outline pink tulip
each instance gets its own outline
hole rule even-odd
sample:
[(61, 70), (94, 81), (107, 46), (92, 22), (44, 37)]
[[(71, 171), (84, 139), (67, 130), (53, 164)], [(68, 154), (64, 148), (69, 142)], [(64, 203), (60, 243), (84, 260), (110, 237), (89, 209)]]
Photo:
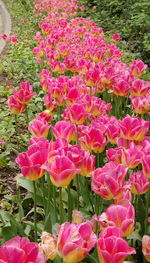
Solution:
[(108, 139), (108, 141), (112, 144), (116, 144), (117, 142), (117, 140), (120, 135), (120, 130), (119, 125), (111, 123), (110, 124), (109, 123), (106, 131), (106, 135)]
[(4, 243), (0, 249), (0, 263), (32, 263), (30, 262), (37, 263), (46, 263), (46, 260), (44, 254), (39, 251), (39, 249), (38, 244), (34, 242), (30, 242), (28, 238), (21, 237), (17, 236), (18, 237), (13, 238), (8, 241)]
[(94, 171), (96, 164), (95, 156), (94, 155), (90, 155), (89, 152), (85, 151), (84, 158), (82, 160), (81, 164), (79, 166), (80, 170), (80, 174), (83, 176), (91, 177), (92, 176), (92, 172)]
[(132, 107), (135, 113), (142, 114), (148, 113), (150, 110), (150, 94), (147, 94), (147, 97), (146, 95), (144, 96), (133, 96), (131, 95), (130, 97), (132, 105)]
[(113, 34), (112, 37), (112, 39), (116, 42), (120, 41), (121, 39), (121, 38), (119, 34)]
[(50, 259), (50, 260), (54, 260), (56, 258), (57, 254), (57, 238), (53, 235), (47, 232), (42, 232), (41, 237), (41, 243), (39, 245), (40, 250), (45, 256), (47, 260)]
[(148, 180), (149, 179), (144, 176), (142, 171), (138, 171), (138, 172), (131, 174), (129, 179), (130, 189), (133, 194), (143, 194), (147, 192), (149, 188), (150, 184)]
[(127, 149), (122, 148), (121, 153), (121, 163), (128, 167), (128, 168), (132, 169), (138, 166), (141, 162), (142, 158), (141, 151), (137, 149), (139, 148), (136, 147)]
[(34, 95), (35, 95), (35, 91), (34, 93), (31, 86), (28, 82), (22, 82), (20, 86), (20, 90), (19, 91), (15, 90), (13, 90), (13, 94), (18, 102), (22, 103), (23, 104), (28, 104), (31, 100)]
[(82, 261), (89, 252), (94, 246), (96, 243), (97, 238), (96, 237), (92, 230), (91, 224), (86, 222), (85, 223), (77, 224), (69, 223), (67, 222), (63, 224), (57, 229), (58, 238), (57, 245), (59, 256), (62, 257), (64, 262), (67, 263), (76, 263)]
[(55, 138), (65, 138), (69, 144), (72, 140), (75, 141), (76, 139), (76, 126), (73, 124), (69, 122), (65, 121), (60, 121), (56, 123), (54, 127), (52, 125), (51, 127), (54, 134)]
[(55, 107), (55, 102), (54, 102), (51, 94), (49, 92), (48, 94), (44, 96), (44, 103), (45, 105), (49, 111), (53, 111)]
[(80, 172), (80, 169), (76, 169), (76, 168), (74, 164), (68, 157), (62, 156), (56, 156), (52, 163), (48, 163), (44, 165), (43, 164), (43, 169), (46, 169), (49, 173), (50, 174), (50, 178), (53, 184), (58, 187), (65, 187), (69, 185), (72, 180), (75, 176), (77, 174)]
[(48, 135), (49, 130), (49, 126), (47, 122), (44, 119), (40, 118), (36, 118), (36, 120), (35, 118), (29, 126), (28, 129), (33, 136), (36, 137), (47, 137)]
[(106, 164), (101, 168), (97, 168), (92, 174), (92, 190), (98, 194), (103, 198), (108, 200), (115, 199), (113, 200), (119, 199), (123, 192), (124, 191), (123, 186), (123, 185), (127, 171), (127, 167), (126, 169), (125, 166), (121, 164), (117, 164), (113, 162), (110, 162)]
[(114, 226), (120, 229), (122, 236), (126, 237), (126, 236), (130, 235), (134, 231), (135, 215), (135, 211), (133, 206), (130, 202), (126, 201), (124, 204), (124, 205), (119, 204), (115, 205), (111, 205), (107, 208), (106, 212), (106, 216), (108, 223), (108, 225)]
[(10, 110), (13, 114), (18, 114), (24, 112), (26, 108), (26, 105), (19, 102), (18, 101), (15, 97), (16, 96), (10, 96), (10, 97), (7, 102), (8, 106)]
[(38, 114), (36, 118), (37, 119), (41, 120), (41, 119), (47, 122), (48, 122), (52, 121), (53, 117), (51, 111), (47, 110), (44, 110), (44, 111)]
[(100, 233), (100, 234), (97, 245), (98, 247), (98, 252), (99, 262), (102, 263), (122, 263), (127, 256), (133, 254), (137, 253), (136, 252), (134, 248), (128, 246), (128, 243), (122, 238), (120, 233), (118, 229), (115, 227), (109, 227), (105, 229)]
[(146, 235), (144, 235), (142, 239), (142, 251), (144, 256), (149, 263), (150, 261), (150, 236)]
[(84, 222), (85, 220), (81, 212), (77, 210), (73, 210), (72, 215), (72, 223), (76, 224), (80, 224)]
[(49, 149), (49, 142), (44, 138), (32, 138), (30, 144), (29, 148), (28, 148), (27, 152), (25, 152), (19, 153), (18, 157), (16, 158), (16, 162), (19, 166), (23, 175), (24, 176), (28, 179), (32, 181), (34, 181), (38, 179), (43, 176), (44, 172), (44, 171), (41, 167), (47, 160), (48, 159)]
[(86, 135), (80, 138), (79, 140), (81, 147), (85, 150), (87, 150), (91, 152), (100, 153), (104, 151), (105, 147), (106, 146), (108, 142), (107, 143), (105, 136), (104, 138), (104, 134), (97, 129), (93, 127), (94, 128), (89, 128), (87, 131)]
[(142, 141), (147, 134), (149, 129), (149, 122), (137, 117), (133, 117), (129, 115), (125, 115), (127, 116), (121, 121), (120, 122), (120, 135), (123, 139), (139, 141)]
[(143, 72), (147, 67), (146, 63), (145, 65), (144, 62), (139, 59), (136, 59), (138, 60), (133, 61), (130, 66), (131, 75), (135, 77), (137, 77), (141, 76), (141, 75)]
[(83, 124), (86, 118), (87, 118), (87, 114), (85, 108), (85, 106), (81, 104), (74, 104), (67, 110), (69, 110), (68, 114), (69, 114), (70, 121), (73, 123), (77, 125)]
[(147, 176), (145, 177), (150, 178), (150, 154), (148, 154), (150, 153), (146, 154), (143, 156), (142, 163), (142, 169), (144, 176)]
[(132, 86), (130, 88), (130, 93), (135, 96), (142, 96), (146, 95), (150, 87), (150, 82), (139, 79), (135, 79), (132, 83)]

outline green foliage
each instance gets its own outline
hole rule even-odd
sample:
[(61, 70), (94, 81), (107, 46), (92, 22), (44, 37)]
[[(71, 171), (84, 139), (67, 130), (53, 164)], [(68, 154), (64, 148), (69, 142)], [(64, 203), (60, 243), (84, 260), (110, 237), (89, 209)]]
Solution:
[[(146, 64), (150, 65), (150, 35), (149, 31), (150, 27), (150, 1), (148, 0), (107, 0), (84, 0), (80, 1), (87, 6), (86, 11), (86, 15), (90, 16), (94, 20), (98, 23), (98, 25), (102, 27), (106, 33), (111, 34), (116, 33), (120, 33), (123, 40), (124, 47), (132, 52), (139, 58), (143, 60)], [(93, 6), (97, 7), (93, 11)]]

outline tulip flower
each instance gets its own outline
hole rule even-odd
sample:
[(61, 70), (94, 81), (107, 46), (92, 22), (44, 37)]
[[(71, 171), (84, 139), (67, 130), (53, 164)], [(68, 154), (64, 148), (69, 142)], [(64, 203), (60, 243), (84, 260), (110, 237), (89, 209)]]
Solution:
[(31, 100), (34, 95), (35, 95), (35, 91), (34, 93), (31, 86), (28, 82), (22, 82), (20, 86), (20, 90), (19, 91), (15, 90), (13, 90), (13, 94), (18, 102), (22, 103), (23, 104), (28, 104)]
[(47, 232), (42, 232), (41, 237), (41, 243), (39, 245), (40, 250), (45, 256), (47, 260), (50, 259), (50, 260), (54, 260), (56, 258), (57, 254), (57, 238), (53, 235)]
[(109, 225), (114, 226), (120, 229), (122, 236), (124, 236), (125, 237), (130, 235), (134, 231), (135, 215), (135, 211), (133, 205), (129, 202), (128, 201), (123, 204), (125, 205), (118, 204), (109, 206), (106, 211), (106, 216), (108, 224)]
[(79, 140), (81, 147), (85, 150), (87, 150), (91, 152), (100, 153), (104, 151), (105, 147), (106, 146), (108, 142), (107, 143), (105, 136), (104, 138), (104, 134), (97, 129), (93, 127), (93, 128), (88, 129), (88, 130), (85, 136), (81, 137)]
[(116, 33), (117, 34), (113, 34), (112, 37), (112, 39), (116, 42), (120, 41), (121, 39), (120, 35)]
[(122, 121), (121, 120), (119, 125), (120, 127), (120, 135), (123, 139), (139, 141), (142, 141), (147, 134), (149, 129), (149, 122), (137, 117), (133, 117), (129, 115), (127, 115)]
[(92, 174), (92, 189), (95, 193), (99, 194), (102, 198), (109, 200), (114, 199), (114, 200), (119, 199), (123, 192), (124, 191), (123, 186), (123, 185), (127, 171), (127, 169), (124, 165), (115, 163), (114, 162), (110, 162), (106, 164), (101, 168), (97, 168)]
[(148, 180), (149, 179), (145, 177), (142, 171), (138, 171), (138, 172), (131, 174), (129, 179), (130, 189), (133, 194), (143, 194), (147, 192), (149, 188), (150, 184)]
[(145, 177), (150, 178), (150, 154), (145, 154), (142, 159), (142, 169), (144, 176), (147, 176)]
[(121, 163), (128, 167), (129, 168), (133, 169), (134, 168), (138, 166), (141, 162), (142, 158), (141, 157), (141, 151), (137, 149), (139, 148), (135, 147), (133, 148), (126, 149), (122, 148), (121, 151)]
[(135, 77), (137, 77), (141, 76), (141, 75), (143, 72), (147, 67), (146, 63), (145, 65), (144, 62), (139, 59), (136, 59), (138, 60), (133, 61), (130, 66), (131, 75)]
[(54, 127), (52, 125), (51, 127), (54, 134), (55, 138), (65, 138), (69, 144), (72, 140), (75, 141), (76, 139), (76, 126), (73, 124), (69, 122), (65, 121), (60, 121), (56, 123)]
[(77, 210), (73, 210), (72, 213), (72, 223), (76, 224), (80, 224), (84, 222), (85, 220), (81, 212)]
[(53, 162), (52, 163), (48, 163), (44, 165), (43, 164), (43, 169), (45, 169), (49, 172), (50, 176), (50, 178), (53, 184), (58, 187), (65, 187), (69, 185), (72, 180), (75, 176), (75, 175), (79, 173), (80, 169), (77, 169), (74, 164), (68, 157), (62, 156), (56, 156)]
[(148, 91), (150, 86), (150, 82), (139, 79), (135, 79), (132, 83), (132, 86), (130, 88), (130, 93), (135, 96), (142, 96), (146, 95)]
[(36, 119), (32, 121), (33, 122), (29, 125), (28, 129), (34, 137), (47, 137), (48, 135), (49, 130), (49, 126), (47, 122), (44, 119), (40, 118), (36, 118)]
[(142, 239), (142, 251), (144, 256), (149, 263), (150, 261), (150, 236), (146, 235), (144, 235)]
[(39, 251), (39, 249), (38, 244), (34, 242), (30, 242), (28, 238), (21, 237), (17, 236), (4, 243), (0, 248), (0, 262), (3, 263), (32, 263), (30, 262), (37, 263), (46, 263), (46, 260), (44, 254)]
[(44, 138), (32, 138), (31, 141), (30, 145), (28, 148), (27, 152), (25, 152), (19, 153), (18, 157), (16, 158), (16, 162), (19, 166), (23, 175), (24, 176), (28, 179), (32, 181), (34, 181), (38, 179), (43, 176), (44, 172), (44, 170), (41, 166), (47, 161), (49, 152), (49, 142)]
[(68, 107), (69, 113), (68, 111), (69, 117), (71, 122), (77, 125), (79, 125), (83, 124), (86, 118), (87, 118), (87, 114), (85, 108), (85, 106), (81, 104), (73, 104), (69, 109)]
[(97, 245), (98, 249), (98, 251), (99, 263), (110, 263), (108, 262), (115, 263), (122, 263), (126, 257), (132, 254), (136, 254), (136, 252), (134, 248), (130, 247), (126, 241), (122, 238), (118, 228), (114, 227), (108, 227), (102, 231), (99, 236)]
[(13, 114), (18, 114), (24, 112), (26, 108), (26, 105), (19, 102), (18, 101), (15, 97), (16, 96), (10, 96), (10, 97), (7, 101), (8, 106), (10, 110), (12, 113)]
[(76, 263), (82, 261), (89, 252), (94, 246), (96, 244), (97, 238), (95, 234), (93, 233), (91, 224), (86, 222), (85, 223), (77, 224), (70, 223), (66, 222), (67, 223), (61, 224), (57, 230), (58, 237), (57, 246), (59, 256), (63, 258), (64, 263)]

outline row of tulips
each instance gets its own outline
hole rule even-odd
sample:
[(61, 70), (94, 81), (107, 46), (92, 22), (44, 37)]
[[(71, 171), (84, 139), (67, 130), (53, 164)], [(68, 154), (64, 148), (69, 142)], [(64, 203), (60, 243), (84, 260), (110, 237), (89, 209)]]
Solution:
[[(117, 46), (117, 42), (121, 39), (118, 34), (114, 34), (111, 42), (106, 39), (102, 28), (96, 26), (92, 20), (77, 16), (85, 7), (79, 6), (76, 0), (52, 0), (35, 0), (35, 11), (40, 19), (39, 26), (41, 30), (35, 36), (38, 46), (32, 50), (42, 70), (39, 75), (41, 87), (46, 94), (43, 99), (46, 109), (37, 115), (35, 119), (30, 123), (28, 128), (31, 135), (30, 144), (26, 152), (20, 153), (16, 159), (22, 174), (25, 178), (33, 182), (35, 194), (34, 198), (35, 234), (35, 241), (37, 241), (36, 202), (36, 195), (38, 188), (37, 179), (49, 192), (52, 188), (54, 195), (43, 196), (43, 204), (45, 212), (45, 221), (49, 215), (49, 197), (58, 213), (56, 222), (60, 224), (55, 235), (51, 219), (49, 219), (49, 233), (43, 232), (41, 236), (41, 241), (39, 245), (24, 238), (17, 237), (5, 243), (0, 249), (0, 263), (21, 262), (25, 263), (32, 262), (41, 263), (47, 260), (56, 260), (58, 255), (66, 263), (76, 263), (82, 261), (87, 256), (88, 262), (113, 263), (134, 262), (132, 261), (124, 261), (129, 255), (129, 260), (134, 260), (130, 255), (136, 254), (136, 245), (139, 246), (138, 241), (130, 243), (134, 248), (128, 245), (128, 237), (138, 231), (142, 240), (142, 251), (146, 259), (150, 263), (150, 239), (148, 229), (148, 215), (150, 195), (149, 191), (150, 165), (150, 156), (149, 121), (144, 120), (149, 118), (150, 96), (150, 82), (141, 79), (141, 75), (147, 66), (139, 59), (132, 62), (129, 66), (121, 60), (122, 53)], [(34, 94), (30, 84), (26, 82), (21, 84), (20, 91), (13, 91), (13, 95), (8, 101), (9, 108), (14, 115), (23, 112), (26, 106), (31, 100)], [(83, 177), (87, 193), (89, 206), (86, 212), (91, 215), (89, 220), (85, 219), (79, 210), (83, 210), (84, 202), (82, 197)], [(68, 206), (65, 211), (68, 215), (68, 222), (64, 222), (63, 215), (63, 201), (62, 194), (65, 189), (68, 195)], [(140, 202), (145, 203), (145, 218), (142, 224), (137, 211)], [(72, 192), (75, 188), (77, 199), (76, 204), (78, 211), (74, 211), (73, 198)], [(98, 260), (92, 251), (97, 242)], [(141, 222), (140, 231), (136, 228)], [(55, 195), (59, 193), (59, 202)], [(143, 118), (136, 115), (142, 114)], [(133, 112), (130, 108), (130, 100)]]

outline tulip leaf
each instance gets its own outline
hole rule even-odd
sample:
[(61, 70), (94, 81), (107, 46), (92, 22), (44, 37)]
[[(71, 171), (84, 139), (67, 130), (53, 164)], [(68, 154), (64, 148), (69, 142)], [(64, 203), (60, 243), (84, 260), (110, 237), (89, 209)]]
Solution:
[(136, 231), (135, 230), (132, 234), (127, 237), (128, 240), (137, 240), (141, 241), (141, 237), (139, 233)]
[(141, 233), (143, 236), (145, 229), (145, 223), (146, 211), (144, 203), (141, 196), (140, 197), (139, 195), (137, 204), (136, 209), (136, 213), (137, 221), (140, 223), (141, 227)]
[(33, 191), (34, 193), (33, 182), (27, 179), (23, 176), (19, 176), (17, 179), (17, 184), (22, 187), (29, 191), (29, 192), (33, 193)]

